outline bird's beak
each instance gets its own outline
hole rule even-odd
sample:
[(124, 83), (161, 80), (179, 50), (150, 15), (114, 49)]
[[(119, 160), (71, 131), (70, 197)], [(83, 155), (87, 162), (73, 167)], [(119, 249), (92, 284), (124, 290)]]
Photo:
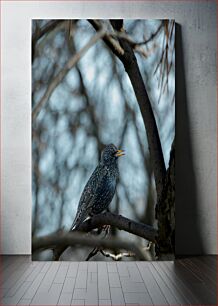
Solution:
[(117, 152), (115, 154), (116, 157), (119, 157), (125, 155), (124, 150), (117, 150)]

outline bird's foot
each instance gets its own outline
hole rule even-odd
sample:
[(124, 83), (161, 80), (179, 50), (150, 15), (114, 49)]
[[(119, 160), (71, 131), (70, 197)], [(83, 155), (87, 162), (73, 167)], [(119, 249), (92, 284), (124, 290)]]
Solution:
[(105, 233), (105, 236), (109, 234), (111, 226), (109, 225), (103, 225), (102, 228)]

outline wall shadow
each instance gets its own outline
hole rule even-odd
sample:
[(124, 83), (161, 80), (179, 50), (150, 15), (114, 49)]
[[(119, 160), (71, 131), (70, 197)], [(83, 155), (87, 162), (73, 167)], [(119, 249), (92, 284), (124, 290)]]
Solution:
[(190, 129), (190, 122), (189, 111), (190, 103), (187, 98), (183, 48), (184, 44), (182, 42), (182, 30), (180, 25), (176, 23), (176, 62), (176, 70), (175, 74), (176, 78), (176, 145), (176, 222), (176, 231), (175, 235), (176, 247), (176, 258), (180, 255), (194, 255), (205, 254), (204, 243), (201, 235), (198, 205), (198, 200), (196, 186), (197, 188), (197, 182), (194, 167), (194, 160), (192, 144), (192, 137)]

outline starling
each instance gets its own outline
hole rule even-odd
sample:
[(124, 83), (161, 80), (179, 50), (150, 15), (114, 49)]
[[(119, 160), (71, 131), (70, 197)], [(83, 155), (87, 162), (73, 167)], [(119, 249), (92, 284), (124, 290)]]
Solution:
[(99, 164), (94, 171), (88, 181), (82, 193), (78, 206), (77, 212), (71, 230), (77, 229), (80, 224), (88, 217), (93, 215), (98, 214), (106, 210), (111, 202), (115, 192), (117, 180), (119, 174), (118, 165), (118, 157), (124, 155), (124, 150), (118, 150), (115, 145), (111, 144), (105, 147), (101, 154), (101, 158)]

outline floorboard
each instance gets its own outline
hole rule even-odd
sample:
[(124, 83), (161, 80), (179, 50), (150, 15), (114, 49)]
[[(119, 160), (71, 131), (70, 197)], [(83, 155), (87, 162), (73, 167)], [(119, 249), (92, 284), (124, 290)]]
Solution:
[(117, 305), (163, 305), (217, 305), (216, 295), (217, 283), (217, 256), (208, 256), (190, 257), (174, 260), (176, 261), (148, 262), (76, 262), (32, 262), (30, 256), (1, 256), (1, 291), (2, 299), (0, 305)]

